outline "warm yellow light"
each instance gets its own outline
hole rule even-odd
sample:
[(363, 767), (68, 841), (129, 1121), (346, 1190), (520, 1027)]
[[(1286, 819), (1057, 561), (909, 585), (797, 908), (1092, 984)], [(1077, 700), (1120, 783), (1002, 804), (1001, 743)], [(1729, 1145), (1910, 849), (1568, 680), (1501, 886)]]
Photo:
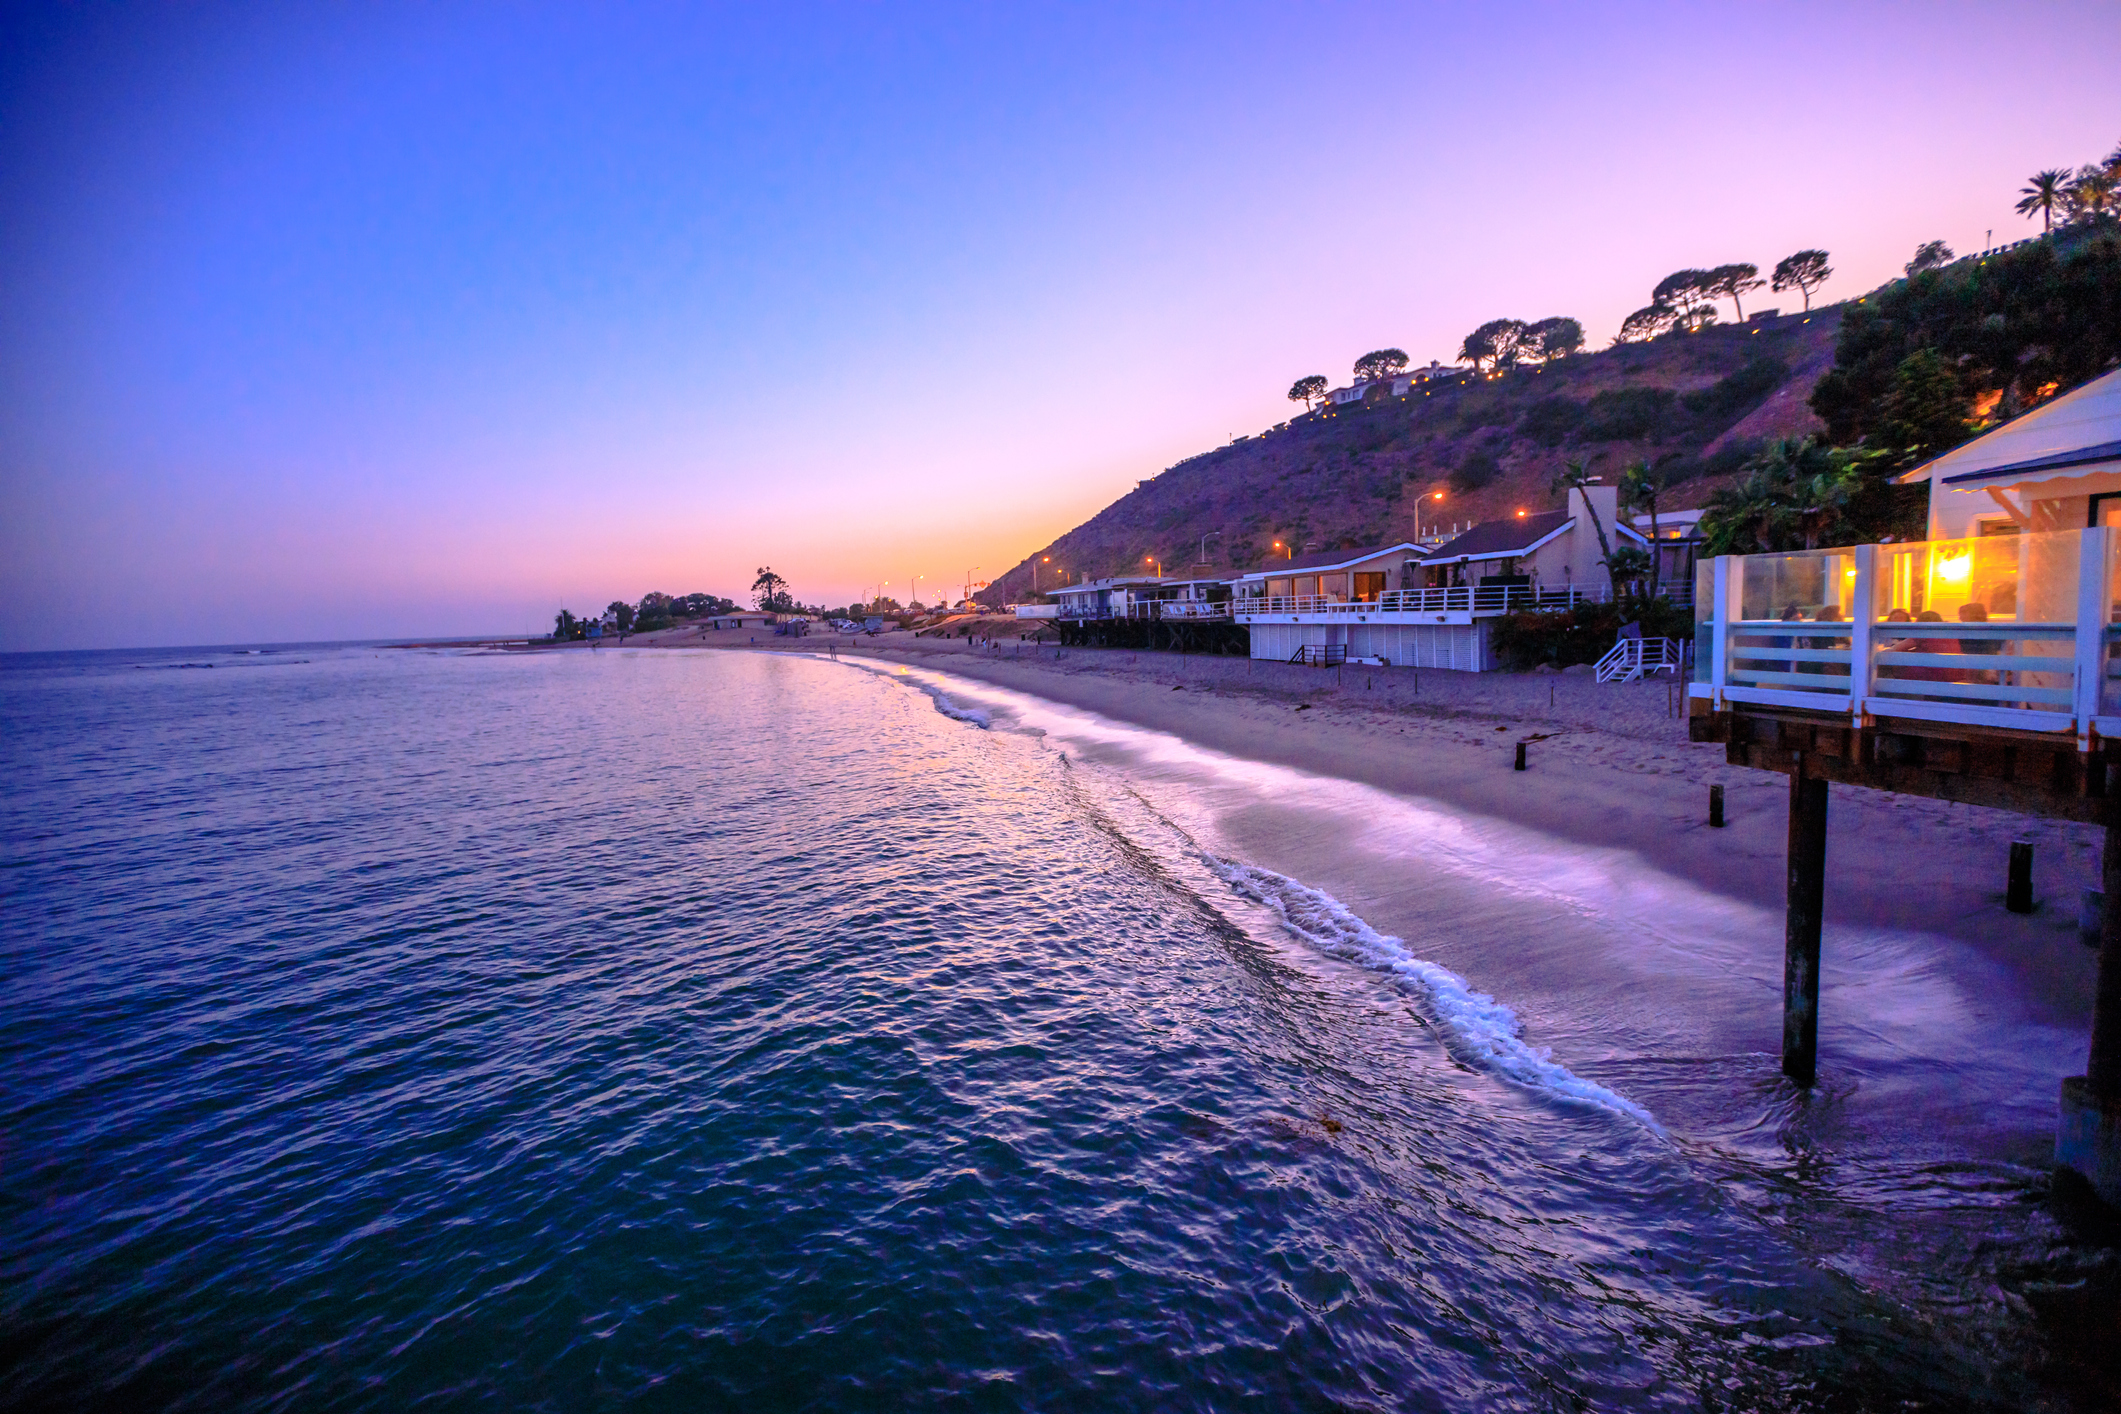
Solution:
[(1963, 583), (1969, 578), (1971, 569), (1971, 552), (1939, 559), (1935, 562), (1934, 571), (1940, 579), (1956, 583)]
[(1520, 508), (1516, 513), (1518, 517), (1522, 518), (1526, 516), (1527, 512)]

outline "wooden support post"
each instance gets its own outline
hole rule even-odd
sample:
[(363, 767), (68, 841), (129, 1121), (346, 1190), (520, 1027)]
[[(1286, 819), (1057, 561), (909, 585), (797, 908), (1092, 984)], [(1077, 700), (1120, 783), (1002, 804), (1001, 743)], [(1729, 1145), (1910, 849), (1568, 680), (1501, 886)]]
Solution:
[[(2086, 1075), (2064, 1078), (2060, 1088), (2056, 1156), (2058, 1166), (2079, 1175), (2104, 1202), (2121, 1211), (2121, 908), (2101, 908), (2099, 957)], [(2121, 897), (2121, 820), (2108, 821), (2102, 863), (2102, 880), (2106, 898)]]
[(2025, 914), (2033, 911), (2032, 871), (2033, 845), (2030, 840), (2012, 840), (2010, 847), (2006, 897), (2006, 908), (2011, 912)]
[(1527, 744), (1520, 740), (1516, 745), (1514, 769), (1518, 771), (1525, 771), (1527, 767)]
[(1782, 1053), (1782, 1071), (1799, 1086), (1810, 1088), (1816, 1080), (1819, 978), (1827, 831), (1828, 781), (1804, 777), (1804, 758), (1800, 754), (1792, 771), (1788, 833), (1785, 981)]
[[(2099, 956), (2086, 1076), (2086, 1087), (2098, 1100), (2121, 1100), (2121, 908), (2102, 908)], [(2107, 825), (2102, 860), (2102, 886), (2106, 900), (2121, 897), (2121, 821)]]
[(1708, 826), (1722, 829), (1725, 825), (1725, 787), (1721, 784), (1712, 784), (1709, 790)]

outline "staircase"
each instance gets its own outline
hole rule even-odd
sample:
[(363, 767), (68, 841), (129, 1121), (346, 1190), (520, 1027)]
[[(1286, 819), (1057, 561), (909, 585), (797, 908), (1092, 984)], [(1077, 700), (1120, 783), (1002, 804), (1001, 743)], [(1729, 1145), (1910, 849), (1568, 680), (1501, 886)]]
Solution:
[(1346, 644), (1306, 644), (1300, 646), (1287, 662), (1294, 664), (1306, 664), (1324, 667), (1345, 664), (1347, 657)]
[(1681, 647), (1676, 640), (1660, 637), (1623, 637), (1596, 665), (1597, 682), (1634, 682), (1659, 672), (1670, 672), (1676, 676), (1682, 664)]

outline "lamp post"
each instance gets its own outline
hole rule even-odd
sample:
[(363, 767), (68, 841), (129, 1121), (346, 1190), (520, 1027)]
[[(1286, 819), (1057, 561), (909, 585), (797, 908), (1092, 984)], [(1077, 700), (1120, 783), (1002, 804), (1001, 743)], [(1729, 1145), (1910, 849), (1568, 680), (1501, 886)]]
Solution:
[(1208, 563), (1205, 552), (1205, 541), (1209, 538), (1221, 538), (1221, 532), (1208, 532), (1201, 537), (1200, 544), (1199, 558), (1195, 565), (1205, 567)]
[(1038, 587), (1038, 576), (1040, 564), (1050, 563), (1050, 556), (1035, 558), (1032, 563), (1033, 593), (1035, 597), (1039, 592)]
[(1162, 574), (1161, 563), (1152, 556), (1147, 556), (1144, 561), (1153, 565), (1156, 570), (1156, 577), (1161, 580)]
[(1422, 497), (1418, 497), (1415, 506), (1415, 540), (1418, 545), (1421, 540), (1420, 524), (1419, 515), (1422, 501), (1432, 497), (1439, 502), (1444, 499), (1445, 494), (1441, 489)]

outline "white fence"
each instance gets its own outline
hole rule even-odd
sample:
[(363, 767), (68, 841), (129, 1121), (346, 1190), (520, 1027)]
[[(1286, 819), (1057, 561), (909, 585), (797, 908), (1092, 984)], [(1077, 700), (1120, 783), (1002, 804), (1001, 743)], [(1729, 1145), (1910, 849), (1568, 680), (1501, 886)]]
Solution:
[(1753, 704), (2038, 731), (2121, 737), (2121, 722), (2109, 677), (2114, 624), (2115, 557), (2121, 536), (2103, 528), (1725, 558), (1702, 562), (1697, 583), (1695, 682), (1689, 692), (1718, 704)]
[(1239, 615), (1274, 614), (1298, 614), (1354, 617), (1382, 613), (1452, 613), (1498, 614), (1535, 609), (1567, 609), (1581, 603), (1606, 602), (1611, 596), (1604, 588), (1536, 589), (1530, 586), (1479, 584), (1384, 592), (1376, 600), (1350, 601), (1318, 596), (1254, 596), (1235, 601)]

